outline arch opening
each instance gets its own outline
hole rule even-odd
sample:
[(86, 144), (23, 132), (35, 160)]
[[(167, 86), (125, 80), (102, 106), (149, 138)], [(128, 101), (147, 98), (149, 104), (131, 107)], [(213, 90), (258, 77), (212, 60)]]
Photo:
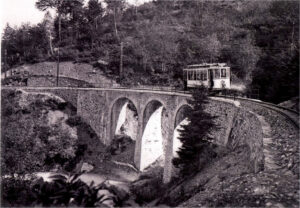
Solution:
[(178, 155), (178, 153), (177, 152), (182, 145), (181, 141), (179, 140), (180, 132), (178, 131), (182, 130), (182, 126), (187, 125), (189, 122), (187, 118), (188, 115), (191, 111), (192, 109), (188, 104), (181, 106), (177, 112), (176, 113), (174, 126), (173, 143), (173, 157), (177, 157)]
[(135, 145), (137, 137), (138, 127), (138, 113), (137, 109), (131, 100), (127, 98), (119, 98), (113, 105), (111, 111), (111, 133), (110, 144), (109, 148), (112, 155), (112, 160), (117, 162), (128, 163), (134, 166), (134, 159)]
[(143, 170), (152, 165), (159, 165), (163, 164), (165, 152), (164, 148), (166, 129), (166, 125), (169, 123), (165, 121), (168, 116), (166, 110), (162, 103), (156, 100), (154, 100), (146, 105), (143, 116), (143, 131), (141, 145), (141, 157), (140, 170)]

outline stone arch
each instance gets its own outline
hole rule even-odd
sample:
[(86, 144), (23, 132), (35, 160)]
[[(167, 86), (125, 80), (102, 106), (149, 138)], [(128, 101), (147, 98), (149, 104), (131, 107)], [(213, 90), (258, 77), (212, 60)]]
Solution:
[(132, 99), (125, 97), (117, 97), (112, 103), (109, 112), (110, 124), (109, 129), (110, 127), (110, 136), (108, 144), (112, 143), (111, 142), (114, 138), (117, 125), (117, 124), (122, 107), (124, 106), (126, 102), (129, 102), (132, 107), (135, 108), (138, 117), (139, 115), (138, 111), (137, 106), (132, 100)]
[(192, 107), (188, 104), (183, 104), (181, 105), (177, 108), (175, 112), (174, 127), (175, 129), (180, 123), (180, 122), (186, 118), (188, 111), (189, 113), (192, 109)]
[(185, 120), (188, 114), (192, 109), (190, 105), (186, 104), (182, 104), (184, 105), (180, 105), (175, 112), (174, 126), (173, 143), (173, 152), (172, 150), (173, 157), (178, 155), (176, 153), (181, 146), (181, 143), (179, 139), (178, 140), (179, 134), (178, 129), (181, 129), (180, 124), (186, 124), (186, 122)]
[[(141, 144), (141, 160), (140, 169), (143, 170), (143, 169), (159, 159), (158, 161), (163, 163), (165, 152), (165, 144), (166, 140), (164, 135), (165, 133), (162, 126), (167, 123), (164, 118), (168, 116), (167, 110), (163, 102), (159, 100), (154, 99), (147, 102), (143, 111), (142, 125)], [(149, 132), (153, 131), (153, 137), (149, 136)], [(157, 119), (161, 119), (154, 122), (150, 119)]]
[(149, 119), (154, 112), (160, 107), (164, 105), (163, 104), (161, 101), (156, 100), (152, 100), (148, 102), (147, 103), (143, 111), (143, 124), (142, 126), (143, 132), (145, 128), (149, 120)]

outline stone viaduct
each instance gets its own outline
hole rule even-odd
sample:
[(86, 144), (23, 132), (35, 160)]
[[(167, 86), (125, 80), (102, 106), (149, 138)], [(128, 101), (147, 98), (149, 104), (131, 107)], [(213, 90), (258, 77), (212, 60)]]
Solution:
[[(108, 145), (112, 141), (117, 123), (118, 117), (122, 107), (126, 101), (130, 101), (135, 105), (138, 115), (138, 135), (137, 133), (134, 161), (135, 165), (139, 170), (141, 163), (141, 153), (143, 132), (148, 121), (153, 112), (160, 106), (164, 106), (165, 116), (164, 121), (161, 125), (168, 125), (163, 135), (164, 155), (164, 171), (163, 176), (164, 182), (170, 181), (172, 172), (173, 140), (174, 129), (185, 117), (184, 113), (189, 107), (187, 103), (187, 99), (190, 95), (179, 93), (148, 90), (128, 89), (87, 88), (49, 87), (23, 87), (24, 91), (47, 92), (52, 93), (60, 97), (69, 102), (77, 108), (77, 115), (81, 116), (95, 131), (104, 144)], [(220, 124), (218, 131), (213, 138), (219, 143), (225, 145), (228, 141), (229, 135), (232, 131), (233, 120), (237, 112), (236, 107), (232, 104), (220, 101), (211, 101), (209, 107), (208, 111), (219, 117), (217, 122)], [(261, 132), (256, 130), (261, 128), (253, 127), (255, 121), (258, 125), (257, 119), (248, 117), (254, 121), (250, 121), (252, 127), (245, 129), (245, 135), (250, 128), (255, 131), (256, 137), (262, 137)], [(251, 134), (249, 138), (254, 137)]]

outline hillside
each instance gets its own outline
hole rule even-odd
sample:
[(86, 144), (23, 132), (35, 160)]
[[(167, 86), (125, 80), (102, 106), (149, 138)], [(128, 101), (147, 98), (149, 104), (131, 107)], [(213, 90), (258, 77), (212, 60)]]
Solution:
[[(79, 84), (83, 85), (84, 83), (99, 86), (103, 86), (115, 84), (116, 82), (110, 78), (108, 78), (106, 74), (105, 76), (104, 72), (94, 67), (90, 64), (82, 63), (76, 63), (68, 61), (70, 62), (61, 62), (60, 64), (59, 75), (62, 81), (60, 81), (61, 86), (69, 86), (67, 85), (75, 86)], [(41, 62), (34, 64), (26, 64), (13, 68), (6, 72), (8, 76), (13, 72), (18, 74), (22, 74), (27, 73), (30, 77), (28, 85), (31, 86), (51, 86), (56, 84), (57, 68), (57, 62)], [(6, 76), (2, 72), (2, 77)]]
[(19, 173), (41, 171), (48, 171), (53, 169), (65, 171), (74, 171), (78, 162), (87, 162), (93, 164), (97, 161), (104, 158), (106, 154), (105, 146), (101, 143), (94, 131), (76, 115), (76, 109), (71, 105), (59, 97), (48, 93), (40, 93), (26, 92), (22, 90), (2, 90), (1, 95), (1, 124), (1, 142), (2, 159), (1, 161), (2, 173), (6, 174), (13, 173)]
[[(63, 0), (61, 6), (56, 5), (55, 11), (62, 11), (61, 20), (61, 31), (57, 26), (59, 14), (52, 17), (50, 13), (46, 13), (43, 20), (37, 25), (24, 24), (19, 27), (14, 28), (8, 25), (4, 28), (2, 39), (2, 60), (7, 60), (3, 63), (2, 72), (18, 65), (38, 63), (48, 61), (56, 62), (59, 48), (59, 60), (63, 62), (68, 61), (73, 61), (77, 63), (87, 63), (103, 69), (118, 82), (129, 85), (135, 84), (150, 85), (179, 85), (182, 80), (182, 68), (190, 64), (222, 62), (227, 63), (231, 68), (236, 77), (242, 81), (242, 85), (233, 85), (237, 89), (242, 89), (244, 84), (250, 89), (258, 89), (260, 100), (279, 103), (299, 95), (299, 1), (246, 1), (242, 0), (222, 1), (168, 1), (160, 0), (150, 1), (137, 6), (131, 5), (126, 1), (109, 1), (89, 0), (85, 2), (81, 0), (74, 0), (71, 5), (69, 1)], [(90, 79), (91, 83), (103, 81), (95, 77), (92, 71), (82, 70), (84, 64), (79, 64), (78, 70), (75, 70), (73, 78), (85, 80)], [(45, 11), (50, 8), (43, 0), (36, 0), (36, 8)], [(62, 72), (62, 77), (69, 73), (67, 69), (66, 73)], [(55, 70), (52, 70), (49, 74), (55, 75)]]

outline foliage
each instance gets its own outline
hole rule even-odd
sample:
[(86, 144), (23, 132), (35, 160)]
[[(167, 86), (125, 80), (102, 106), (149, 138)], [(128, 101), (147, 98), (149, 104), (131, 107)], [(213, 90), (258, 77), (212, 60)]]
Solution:
[(110, 153), (112, 155), (116, 155), (121, 153), (125, 151), (128, 147), (128, 146), (132, 146), (132, 142), (133, 144), (134, 142), (129, 136), (125, 135), (115, 135), (115, 136), (110, 145), (107, 149)]
[(108, 200), (113, 200), (118, 205), (122, 204), (118, 196), (111, 197), (100, 194), (99, 191), (104, 189), (109, 190), (111, 189), (113, 193), (119, 193), (112, 187), (108, 187), (103, 183), (95, 186), (93, 182), (89, 185), (80, 180), (80, 176), (83, 172), (79, 174), (67, 175), (56, 174), (50, 177), (51, 182), (44, 181), (42, 178), (33, 180), (24, 180), (24, 178), (4, 178), (2, 181), (2, 206), (50, 206), (54, 206), (59, 207), (63, 206), (100, 207), (107, 206), (102, 203)]
[(2, 178), (1, 183), (1, 207), (7, 207), (26, 206), (30, 206), (32, 201), (31, 192), (31, 181), (20, 178), (10, 177), (12, 178)]
[(254, 71), (252, 87), (260, 90), (260, 95), (261, 99), (277, 103), (290, 99), (292, 97), (299, 96), (299, 1), (275, 1), (270, 5), (269, 16), (263, 23), (255, 24), (253, 26), (254, 28), (256, 41), (258, 46), (263, 49), (263, 53), (258, 62), (256, 70)]
[(26, 99), (22, 102), (29, 103), (20, 105), (20, 100), (21, 96), (26, 96), (20, 91), (4, 91), (2, 95), (1, 104), (2, 106), (2, 116), (1, 118), (3, 122), (1, 128), (1, 169), (3, 174), (12, 174), (16, 173), (20, 174), (29, 173), (36, 171), (50, 170), (55, 164), (62, 166), (67, 165), (68, 161), (76, 156), (77, 141), (61, 123), (57, 122), (51, 125), (48, 122), (47, 116), (53, 109), (55, 110), (63, 108), (56, 100), (49, 98), (44, 100), (40, 97)]
[[(174, 2), (159, 0), (148, 2), (138, 6), (128, 4), (123, 0), (104, 0), (105, 4), (98, 0), (89, 0), (86, 5), (80, 0), (69, 1), (65, 0), (39, 0), (36, 4), (37, 8), (44, 11), (50, 8), (55, 9), (58, 15), (53, 18), (46, 14), (42, 23), (34, 26), (24, 24), (18, 28), (13, 28), (7, 25), (2, 36), (2, 60), (6, 60), (6, 69), (12, 66), (26, 62), (36, 62), (44, 60), (56, 60), (55, 48), (61, 47), (61, 60), (71, 60), (81, 62), (92, 63), (99, 59), (109, 62), (106, 73), (124, 85), (143, 84), (169, 85), (176, 83), (176, 79), (182, 79), (182, 68), (189, 64), (193, 64), (205, 62), (225, 62), (230, 65), (234, 74), (252, 88), (258, 88), (262, 99), (275, 102), (283, 101), (298, 94), (298, 73), (299, 63), (297, 59), (299, 52), (299, 1), (242, 1), (238, 0), (230, 1), (178, 1)], [(120, 81), (120, 47), (123, 42), (123, 67), (124, 79)], [(7, 50), (7, 60), (3, 57)], [(80, 57), (83, 52), (87, 56)]]
[(101, 206), (103, 201), (106, 200), (103, 195), (98, 195), (98, 191), (103, 188), (103, 185), (95, 186), (92, 182), (89, 186), (80, 180), (79, 177), (82, 174), (75, 174), (70, 176), (56, 175), (52, 176), (53, 182), (44, 182), (43, 179), (38, 180), (36, 184), (32, 188), (33, 200), (35, 205), (40, 206), (75, 206), (92, 207)]
[(66, 123), (72, 127), (77, 126), (83, 123), (83, 121), (81, 117), (80, 116), (76, 116), (76, 115), (74, 116), (70, 116), (66, 121)]
[(192, 95), (192, 99), (187, 102), (192, 106), (192, 110), (187, 112), (187, 118), (189, 123), (187, 125), (183, 125), (181, 130), (179, 130), (180, 134), (179, 139), (182, 144), (178, 152), (178, 157), (174, 158), (173, 161), (174, 166), (180, 169), (180, 173), (185, 176), (198, 171), (215, 156), (215, 152), (213, 150), (211, 140), (208, 136), (211, 130), (215, 126), (213, 122), (214, 117), (208, 113), (204, 111), (205, 104), (207, 104), (207, 92), (203, 86), (194, 90)]
[(163, 169), (164, 168), (158, 167), (154, 167), (154, 168), (142, 173), (141, 174), (138, 180), (135, 181), (131, 184), (130, 189), (136, 198), (136, 201), (139, 203), (149, 202), (159, 197), (164, 193), (166, 186), (162, 183)]

